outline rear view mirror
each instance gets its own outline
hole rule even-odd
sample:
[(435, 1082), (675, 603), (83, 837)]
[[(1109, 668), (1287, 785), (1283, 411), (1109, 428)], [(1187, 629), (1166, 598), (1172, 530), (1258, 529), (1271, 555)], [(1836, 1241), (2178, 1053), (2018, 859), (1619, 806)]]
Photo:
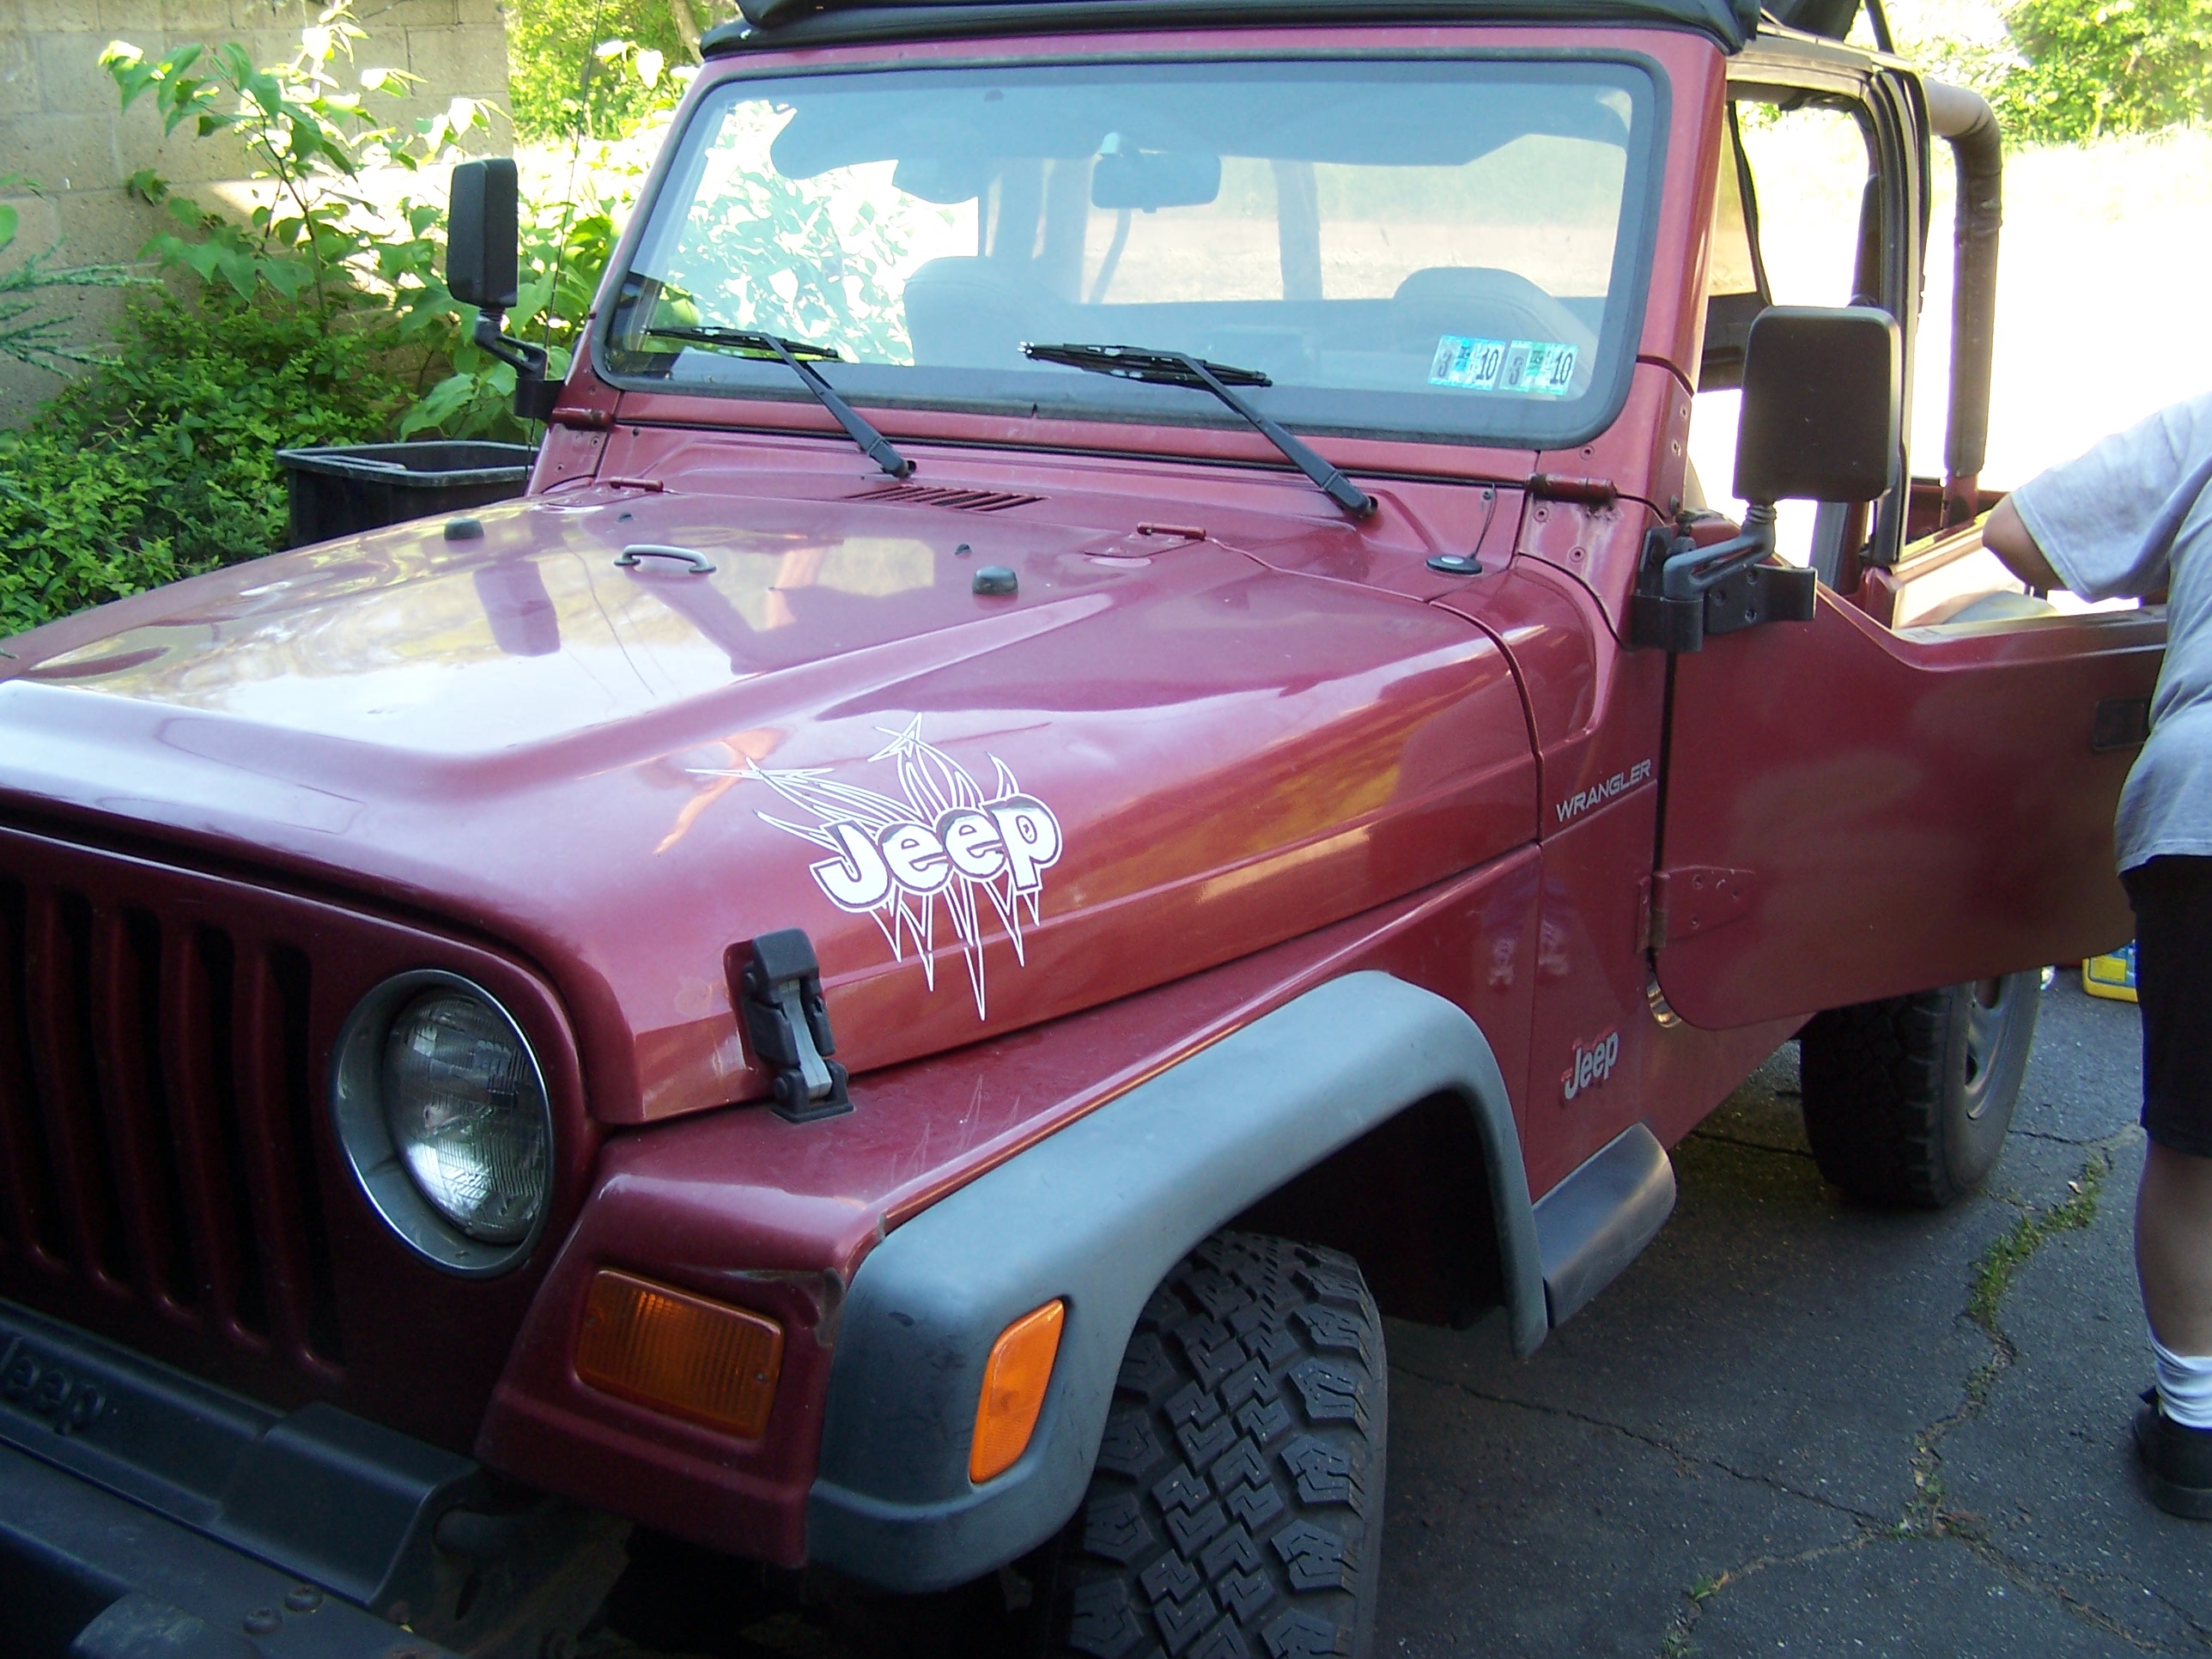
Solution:
[(1888, 313), (1869, 307), (1774, 307), (1765, 310), (1752, 325), (1744, 354), (1743, 392), (1735, 471), (1735, 494), (1745, 501), (1766, 507), (1782, 500), (1847, 502), (1871, 501), (1886, 494), (1895, 481), (1901, 444), (1901, 346), (1899, 325)]
[(510, 158), (465, 161), (454, 167), (451, 184), (447, 264), (447, 287), (456, 300), (487, 311), (503, 312), (515, 304), (519, 290), (519, 191), (516, 163)]
[(1109, 135), (1095, 163), (1091, 177), (1091, 204), (1104, 210), (1155, 211), (1160, 208), (1208, 204), (1219, 195), (1222, 166), (1218, 155), (1193, 152), (1143, 151), (1124, 146), (1118, 134)]

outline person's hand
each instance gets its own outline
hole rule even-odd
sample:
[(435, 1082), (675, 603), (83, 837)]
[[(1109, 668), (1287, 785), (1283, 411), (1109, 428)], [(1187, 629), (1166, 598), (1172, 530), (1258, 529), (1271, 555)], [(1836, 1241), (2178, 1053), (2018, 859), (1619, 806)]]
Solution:
[(1996, 554), (2019, 579), (2039, 593), (2063, 588), (2065, 584), (2051, 564), (2008, 496), (2000, 501), (1984, 523), (1982, 537), (1984, 546)]

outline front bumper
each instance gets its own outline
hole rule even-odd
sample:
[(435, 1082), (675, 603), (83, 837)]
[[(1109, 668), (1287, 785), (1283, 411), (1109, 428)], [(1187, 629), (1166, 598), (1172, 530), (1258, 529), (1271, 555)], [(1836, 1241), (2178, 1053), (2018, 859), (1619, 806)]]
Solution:
[(0, 1606), (7, 1611), (4, 1650), (27, 1659), (143, 1659), (155, 1654), (181, 1659), (452, 1659), (447, 1651), (289, 1574), (6, 1445), (0, 1443)]
[(267, 1655), (272, 1659), (437, 1659), (447, 1651), (402, 1626), (437, 1595), (434, 1532), (441, 1517), (481, 1487), (475, 1464), (323, 1405), (282, 1415), (7, 1303), (0, 1303), (0, 1607), (8, 1608), (5, 1651), (34, 1659), (162, 1654), (182, 1659)]

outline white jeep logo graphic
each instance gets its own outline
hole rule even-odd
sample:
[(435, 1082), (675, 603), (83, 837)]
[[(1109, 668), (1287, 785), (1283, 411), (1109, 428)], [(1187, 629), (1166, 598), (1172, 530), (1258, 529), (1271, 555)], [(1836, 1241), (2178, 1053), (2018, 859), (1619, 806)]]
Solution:
[(1563, 1077), (1565, 1098), (1571, 1102), (1580, 1093), (1607, 1081), (1618, 1060), (1620, 1041), (1617, 1028), (1594, 1040), (1587, 1048), (1577, 1042), (1572, 1052), (1572, 1062)]
[(1025, 960), (1021, 919), (1038, 922), (1043, 872), (1057, 861), (1064, 847), (1060, 824), (1043, 802), (1024, 793), (1009, 769), (994, 756), (994, 787), (989, 794), (950, 756), (922, 739), (919, 716), (870, 760), (893, 762), (902, 799), (830, 778), (828, 769), (769, 769), (750, 763), (738, 775), (761, 781), (817, 821), (802, 824), (759, 811), (761, 820), (826, 849), (832, 855), (809, 866), (823, 893), (842, 910), (872, 915), (901, 961), (911, 945), (933, 991), (939, 909), (962, 948), (979, 1018), (985, 1018), (984, 906), (1004, 927), (1018, 963)]

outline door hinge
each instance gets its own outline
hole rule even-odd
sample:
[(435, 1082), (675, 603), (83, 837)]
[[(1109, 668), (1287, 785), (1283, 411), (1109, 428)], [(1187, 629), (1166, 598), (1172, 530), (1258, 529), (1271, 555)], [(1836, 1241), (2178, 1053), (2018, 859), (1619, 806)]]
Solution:
[(1644, 936), (1650, 949), (1655, 950), (1712, 931), (1748, 914), (1756, 877), (1752, 870), (1719, 866), (1685, 866), (1656, 871), (1646, 884)]

